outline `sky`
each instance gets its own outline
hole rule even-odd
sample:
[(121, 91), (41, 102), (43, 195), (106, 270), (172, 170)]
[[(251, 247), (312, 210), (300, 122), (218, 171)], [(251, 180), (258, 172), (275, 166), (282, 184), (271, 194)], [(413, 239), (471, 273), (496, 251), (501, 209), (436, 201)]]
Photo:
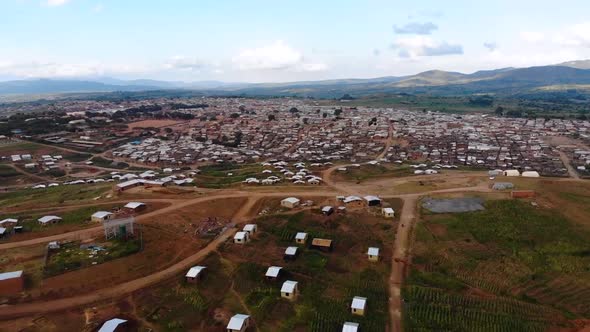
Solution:
[(79, 78), (111, 77), (121, 79), (152, 79), (177, 81), (277, 82), (409, 75), (435, 69), (469, 73), (477, 70), (554, 64), (573, 60), (590, 59), (590, 0), (493, 0), (403, 0), (157, 0), (0, 0), (0, 80), (39, 78)]

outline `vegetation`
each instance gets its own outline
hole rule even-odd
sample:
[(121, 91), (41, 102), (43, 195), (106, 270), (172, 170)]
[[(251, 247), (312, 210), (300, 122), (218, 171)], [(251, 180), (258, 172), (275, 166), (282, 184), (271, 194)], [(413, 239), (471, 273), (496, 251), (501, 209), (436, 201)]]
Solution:
[(568, 318), (590, 318), (590, 301), (586, 296), (577, 296), (590, 291), (590, 246), (587, 241), (589, 232), (581, 226), (573, 224), (556, 212), (535, 208), (523, 201), (500, 201), (486, 202), (486, 210), (482, 211), (450, 215), (428, 216), (426, 221), (417, 225), (414, 265), (403, 291), (406, 309), (404, 317), (405, 325), (410, 331), (440, 329), (452, 331), (543, 331), (555, 326), (564, 327), (569, 326)]

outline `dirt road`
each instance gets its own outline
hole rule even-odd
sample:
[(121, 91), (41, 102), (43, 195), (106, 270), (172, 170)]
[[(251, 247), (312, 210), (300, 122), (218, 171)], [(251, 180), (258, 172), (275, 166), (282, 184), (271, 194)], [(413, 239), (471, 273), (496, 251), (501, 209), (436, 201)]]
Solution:
[(418, 196), (412, 195), (405, 198), (394, 244), (392, 259), (392, 265), (390, 279), (390, 297), (389, 302), (390, 306), (391, 328), (391, 332), (402, 332), (401, 319), (402, 300), (401, 297), (401, 288), (404, 278), (406, 267), (405, 261), (407, 260), (411, 234), (414, 224), (417, 219), (417, 214), (416, 216)]
[(570, 177), (571, 177), (578, 180), (581, 178), (577, 172), (574, 168), (572, 164), (570, 159), (565, 152), (558, 150), (558, 152), (562, 161), (564, 165), (567, 169)]

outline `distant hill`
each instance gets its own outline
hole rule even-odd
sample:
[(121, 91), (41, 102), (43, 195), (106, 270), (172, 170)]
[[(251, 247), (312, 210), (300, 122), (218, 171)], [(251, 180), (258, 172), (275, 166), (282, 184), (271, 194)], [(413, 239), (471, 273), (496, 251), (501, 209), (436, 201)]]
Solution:
[(560, 64), (558, 65), (560, 66), (565, 66), (580, 69), (590, 69), (590, 60), (578, 60), (576, 61), (565, 62)]
[(414, 75), (397, 77), (391, 76), (367, 79), (337, 79), (333, 80), (273, 83), (228, 83), (216, 81), (188, 82), (171, 82), (145, 79), (128, 81), (104, 77), (84, 80), (59, 80), (47, 79), (0, 82), (0, 95), (15, 94), (47, 94), (126, 91), (150, 91), (155, 90), (194, 91), (204, 95), (285, 96), (292, 96), (322, 98), (338, 98), (346, 94), (356, 97), (384, 94), (406, 93), (411, 94), (425, 94), (445, 96), (459, 96), (484, 93), (505, 96), (512, 96), (538, 94), (548, 90), (560, 90), (555, 87), (565, 87), (569, 90), (575, 90), (579, 86), (580, 90), (587, 91), (590, 84), (590, 60), (569, 62), (557, 65), (522, 68), (505, 68), (493, 70), (484, 70), (469, 74), (436, 70), (427, 71)]

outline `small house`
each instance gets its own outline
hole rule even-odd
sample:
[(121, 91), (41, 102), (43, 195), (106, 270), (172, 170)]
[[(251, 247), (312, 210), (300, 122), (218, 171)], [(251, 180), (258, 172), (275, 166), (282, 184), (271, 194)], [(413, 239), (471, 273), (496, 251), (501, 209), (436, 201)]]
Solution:
[(520, 176), (520, 172), (517, 170), (508, 170), (504, 171), (504, 176), (511, 177), (516, 177)]
[(57, 223), (62, 220), (62, 218), (55, 216), (44, 216), (38, 219), (39, 224), (44, 225), (54, 224)]
[(284, 253), (284, 257), (283, 257), (285, 261), (291, 260), (295, 260), (297, 257), (299, 252), (297, 247), (287, 247)]
[(394, 218), (395, 216), (395, 212), (393, 208), (387, 207), (382, 209), (382, 215), (386, 218)]
[(300, 200), (297, 198), (293, 197), (289, 197), (284, 199), (281, 202), (281, 206), (288, 208), (294, 208), (300, 205)]
[(227, 326), (227, 332), (245, 332), (249, 326), (250, 320), (250, 316), (248, 315), (241, 314), (237, 314), (232, 317), (231, 318)]
[(369, 247), (367, 252), (369, 261), (376, 262), (379, 260), (379, 248), (373, 247)]
[(281, 288), (281, 297), (292, 301), (296, 299), (298, 294), (298, 282), (294, 281), (286, 280), (283, 284)]
[(282, 269), (282, 267), (274, 266), (272, 266), (267, 269), (265, 276), (268, 280), (274, 280), (278, 279), (281, 273)]
[(342, 332), (358, 332), (359, 330), (359, 324), (354, 322), (345, 322), (343, 325)]
[(116, 318), (115, 318), (105, 322), (98, 331), (99, 332), (118, 332), (129, 331), (128, 327), (129, 321), (124, 319)]
[(0, 227), (0, 238), (4, 237), (7, 233), (7, 229), (3, 227)]
[(347, 196), (342, 202), (348, 207), (362, 207), (363, 205), (363, 201), (360, 197), (356, 196)]
[(203, 266), (194, 266), (189, 269), (185, 276), (186, 281), (190, 283), (195, 283), (203, 277), (204, 271), (207, 268)]
[(109, 220), (113, 217), (114, 214), (110, 212), (104, 211), (98, 211), (91, 215), (91, 221), (94, 222), (103, 222)]
[(540, 176), (540, 174), (538, 172), (534, 171), (526, 171), (522, 173), (522, 177), (535, 178), (541, 177)]
[(305, 244), (307, 240), (308, 236), (308, 234), (303, 232), (298, 232), (295, 237), (295, 239), (296, 243), (301, 244)]
[(257, 225), (255, 224), (246, 224), (243, 229), (243, 231), (248, 233), (250, 236), (254, 235), (255, 232), (256, 234), (257, 229)]
[(312, 248), (318, 249), (321, 250), (332, 251), (333, 247), (332, 246), (332, 240), (328, 239), (314, 238), (312, 241)]
[(364, 197), (363, 197), (366, 202), (368, 206), (377, 206), (381, 205), (381, 200), (380, 198), (376, 196), (369, 195)]
[(16, 295), (24, 290), (24, 280), (23, 271), (23, 270), (10, 272), (0, 273), (0, 296)]
[(234, 236), (234, 243), (240, 244), (244, 244), (248, 242), (249, 240), (249, 233), (247, 232), (241, 231), (243, 232), (237, 232)]
[(328, 216), (329, 216), (334, 212), (334, 208), (331, 206), (324, 206), (321, 211), (323, 215)]
[(141, 202), (128, 202), (124, 207), (124, 208), (133, 212), (139, 212), (147, 208), (146, 204)]
[(351, 305), (351, 310), (352, 314), (357, 315), (364, 316), (367, 305), (367, 299), (363, 297), (359, 297), (358, 296), (354, 297), (352, 302)]

